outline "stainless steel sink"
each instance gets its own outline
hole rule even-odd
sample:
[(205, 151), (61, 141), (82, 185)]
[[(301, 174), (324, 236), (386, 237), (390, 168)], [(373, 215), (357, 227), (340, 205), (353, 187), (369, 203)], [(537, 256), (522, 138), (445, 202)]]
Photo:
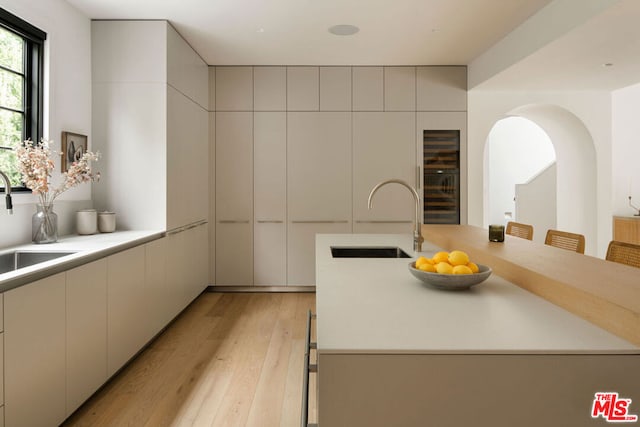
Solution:
[(61, 257), (75, 253), (67, 251), (63, 252), (47, 251), (14, 251), (0, 254), (0, 274), (12, 271)]
[(376, 246), (372, 247), (358, 246), (342, 247), (332, 246), (331, 250), (333, 258), (410, 258), (410, 256), (399, 247), (389, 246)]

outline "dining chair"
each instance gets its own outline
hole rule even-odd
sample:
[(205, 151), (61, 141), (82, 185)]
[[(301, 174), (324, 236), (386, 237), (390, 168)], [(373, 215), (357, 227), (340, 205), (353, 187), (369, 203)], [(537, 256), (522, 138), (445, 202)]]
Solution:
[(584, 255), (585, 247), (585, 238), (583, 235), (579, 234), (550, 229), (547, 232), (545, 240), (545, 244), (548, 245), (576, 252)]
[(529, 240), (533, 240), (533, 227), (532, 225), (509, 221), (506, 228), (506, 234), (525, 239)]
[(609, 244), (606, 256), (606, 260), (624, 264), (640, 268), (640, 245), (616, 241), (611, 241)]

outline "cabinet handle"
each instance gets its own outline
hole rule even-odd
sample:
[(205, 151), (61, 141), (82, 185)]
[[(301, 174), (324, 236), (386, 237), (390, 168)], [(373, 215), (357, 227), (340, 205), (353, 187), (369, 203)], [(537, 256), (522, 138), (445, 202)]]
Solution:
[(269, 223), (280, 224), (284, 222), (281, 220), (257, 220), (257, 223), (262, 223), (260, 224)]
[(301, 427), (306, 427), (317, 426), (314, 424), (308, 424), (309, 374), (317, 372), (317, 365), (313, 364), (310, 364), (310, 349), (317, 349), (317, 345), (315, 342), (311, 342), (311, 320), (316, 317), (309, 309), (307, 316), (304, 362), (303, 381), (303, 390), (301, 414)]
[(354, 221), (357, 223), (361, 223), (382, 224), (410, 224), (414, 222), (410, 220), (373, 220), (369, 221), (359, 220)]
[(292, 220), (291, 222), (295, 224), (328, 224), (343, 223), (347, 223), (350, 221), (346, 220)]
[(251, 222), (248, 220), (219, 220), (218, 223), (225, 224), (247, 224)]

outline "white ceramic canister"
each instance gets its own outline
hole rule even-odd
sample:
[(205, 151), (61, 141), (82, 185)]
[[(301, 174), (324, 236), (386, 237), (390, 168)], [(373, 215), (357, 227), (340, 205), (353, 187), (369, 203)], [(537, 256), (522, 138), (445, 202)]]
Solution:
[(97, 233), (97, 211), (94, 209), (87, 209), (76, 212), (76, 223), (77, 233), (81, 235), (89, 235)]
[(101, 233), (107, 233), (114, 232), (116, 228), (116, 216), (114, 212), (110, 212), (104, 211), (106, 212), (98, 212), (98, 228)]

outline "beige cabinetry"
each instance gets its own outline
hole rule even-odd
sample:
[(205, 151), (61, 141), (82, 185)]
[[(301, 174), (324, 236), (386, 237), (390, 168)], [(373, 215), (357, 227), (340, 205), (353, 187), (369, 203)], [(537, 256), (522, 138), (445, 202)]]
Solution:
[(65, 418), (65, 273), (60, 273), (4, 293), (4, 361), (5, 423), (9, 426), (44, 426), (59, 425)]
[(253, 213), (253, 112), (216, 112), (216, 192), (216, 285), (250, 285), (253, 281), (253, 229), (252, 225)]
[(353, 216), (354, 220), (353, 231), (359, 233), (411, 233), (415, 212), (414, 200), (406, 189), (394, 184), (382, 188), (377, 192), (373, 201), (373, 208), (369, 211), (367, 203), (370, 192), (377, 183), (389, 179), (401, 179), (416, 187), (419, 177), (417, 173), (414, 130), (415, 126), (415, 112), (354, 112), (353, 117)]
[(287, 72), (286, 67), (253, 67), (254, 111), (286, 111), (287, 77)]
[(253, 284), (258, 285), (282, 285), (287, 283), (286, 272), (286, 253), (287, 167), (287, 129), (285, 112), (254, 112), (254, 119), (254, 233), (254, 261)]
[(315, 257), (315, 233), (336, 232), (351, 232), (352, 205), (351, 186), (347, 184), (351, 181), (351, 113), (329, 112), (307, 113), (293, 113), (288, 113), (287, 173), (288, 242), (287, 247), (288, 267), (288, 280), (291, 285), (313, 285), (315, 281), (314, 263)]
[(287, 67), (287, 111), (319, 111), (319, 67)]
[(613, 240), (623, 242), (640, 245), (640, 217), (625, 217), (615, 216), (613, 219)]
[(66, 272), (66, 416), (70, 415), (107, 380), (107, 259), (102, 259), (73, 269)]
[(140, 307), (145, 307), (145, 253), (143, 245), (109, 256), (107, 260), (108, 269), (107, 276), (107, 334), (108, 352), (107, 356), (108, 376), (112, 375), (126, 363), (149, 340), (149, 319), (145, 316), (141, 316)]
[[(93, 200), (97, 209), (117, 211), (119, 227), (126, 229), (171, 229), (208, 218), (208, 95), (209, 72), (207, 64), (197, 55), (167, 21), (93, 21), (92, 25), (93, 81), (92, 113), (93, 119), (92, 149), (102, 151), (101, 168), (114, 172), (103, 174), (100, 185), (93, 188)], [(198, 185), (198, 191), (185, 191), (185, 187)]]
[(467, 111), (467, 68), (464, 66), (432, 66), (430, 67), (417, 67), (416, 76), (417, 111)]
[(320, 67), (319, 71), (320, 85), (320, 111), (351, 111), (352, 100), (351, 99), (351, 86), (352, 78), (351, 67)]
[[(150, 333), (154, 335), (158, 333), (179, 311), (171, 308), (174, 303), (175, 295), (171, 293), (168, 277), (170, 261), (168, 257), (170, 247), (172, 254), (177, 254), (176, 249), (168, 243), (169, 237), (165, 237), (145, 244), (145, 265), (144, 286), (146, 291), (147, 307), (146, 311), (149, 322)], [(177, 279), (174, 283), (177, 285), (179, 283)]]
[(384, 111), (416, 111), (416, 71), (415, 67), (384, 67)]
[(353, 67), (352, 70), (353, 85), (352, 89), (353, 105), (353, 111), (383, 111), (384, 107), (384, 67)]
[(217, 111), (249, 111), (253, 110), (253, 71), (252, 67), (217, 67), (215, 75), (215, 107)]

